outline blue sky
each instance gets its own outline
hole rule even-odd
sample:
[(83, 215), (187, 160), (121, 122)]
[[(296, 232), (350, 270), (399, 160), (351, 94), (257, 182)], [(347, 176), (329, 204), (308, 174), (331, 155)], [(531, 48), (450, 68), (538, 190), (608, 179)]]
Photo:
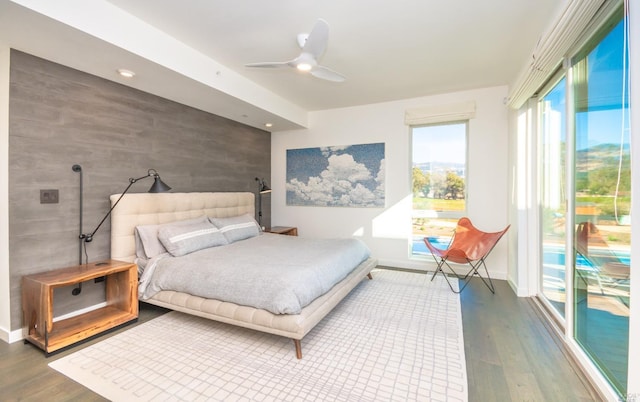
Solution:
[(622, 20), (587, 56), (588, 79), (587, 86), (587, 94), (597, 94), (597, 96), (588, 96), (588, 111), (577, 114), (577, 125), (576, 148), (580, 150), (600, 144), (629, 144), (629, 120), (628, 109), (623, 109), (622, 106), (628, 106), (628, 82), (624, 73), (628, 71), (628, 58), (624, 48), (624, 24)]
[(465, 163), (466, 155), (466, 123), (460, 123), (458, 124), (451, 124), (420, 127), (413, 129), (413, 154), (412, 158), (413, 163), (442, 162)]

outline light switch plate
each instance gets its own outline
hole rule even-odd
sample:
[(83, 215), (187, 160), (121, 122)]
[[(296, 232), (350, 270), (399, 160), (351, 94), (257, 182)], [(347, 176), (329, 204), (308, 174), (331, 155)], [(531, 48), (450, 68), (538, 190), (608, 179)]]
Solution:
[(58, 203), (59, 201), (59, 190), (57, 189), (44, 189), (46, 190), (41, 189), (40, 192), (40, 203), (43, 204)]

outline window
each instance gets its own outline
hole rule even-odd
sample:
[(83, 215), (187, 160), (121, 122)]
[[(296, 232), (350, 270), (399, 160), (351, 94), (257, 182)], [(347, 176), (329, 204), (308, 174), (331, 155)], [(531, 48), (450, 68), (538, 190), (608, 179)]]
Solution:
[(423, 241), (424, 236), (430, 236), (435, 244), (441, 243), (444, 249), (448, 244), (459, 218), (466, 215), (466, 162), (467, 122), (450, 123), (417, 127), (412, 127), (412, 182), (413, 198), (412, 221), (412, 238), (411, 255), (427, 255), (428, 251)]
[[(631, 167), (628, 88), (629, 72), (625, 19), (621, 10), (592, 36), (570, 61), (568, 69), (550, 80), (549, 85), (540, 91), (538, 137), (538, 154), (539, 190), (538, 195), (541, 262), (541, 280), (540, 295), (562, 319), (567, 333), (572, 334), (580, 348), (593, 363), (621, 397), (627, 393), (629, 350), (629, 324), (631, 227), (630, 222), (631, 188)], [(566, 298), (571, 289), (571, 299)]]
[(626, 394), (628, 364), (631, 230), (630, 221), (631, 186), (630, 179), (631, 169), (628, 100), (628, 59), (625, 36), (626, 21), (620, 13), (614, 21), (606, 26), (572, 62), (573, 79), (575, 136), (575, 161), (573, 175), (575, 186), (573, 215), (575, 223), (573, 244), (575, 249), (574, 286), (575, 339), (621, 396)]

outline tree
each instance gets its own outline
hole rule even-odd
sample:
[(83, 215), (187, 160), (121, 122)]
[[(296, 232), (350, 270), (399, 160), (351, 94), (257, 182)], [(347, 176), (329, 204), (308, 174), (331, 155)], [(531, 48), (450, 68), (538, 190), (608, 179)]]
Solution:
[(446, 180), (445, 176), (441, 173), (434, 173), (431, 177), (431, 189), (433, 194), (433, 198), (441, 199), (446, 197)]
[(430, 182), (429, 178), (430, 174), (423, 172), (419, 167), (414, 167), (412, 171), (412, 188), (414, 196), (418, 196), (421, 192), (425, 196), (429, 193), (430, 187)]
[[(611, 164), (600, 168), (588, 173), (588, 189), (592, 195), (612, 195), (615, 193), (618, 182), (618, 165)], [(620, 177), (620, 181), (618, 190), (627, 193), (630, 191), (630, 178), (631, 170), (628, 163), (626, 166), (623, 159), (623, 166)]]
[(449, 195), (452, 199), (465, 198), (464, 191), (465, 186), (464, 179), (460, 178), (454, 171), (448, 171), (446, 175), (446, 180), (445, 178), (446, 185), (446, 189), (445, 194)]

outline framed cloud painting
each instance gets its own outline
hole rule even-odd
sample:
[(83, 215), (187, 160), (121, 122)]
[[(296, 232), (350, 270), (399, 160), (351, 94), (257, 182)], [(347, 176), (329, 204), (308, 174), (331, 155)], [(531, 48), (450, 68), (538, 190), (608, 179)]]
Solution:
[(384, 207), (385, 201), (385, 148), (384, 143), (376, 143), (341, 146), (335, 146), (287, 150), (286, 193), (286, 205), (297, 206), (361, 207)]

